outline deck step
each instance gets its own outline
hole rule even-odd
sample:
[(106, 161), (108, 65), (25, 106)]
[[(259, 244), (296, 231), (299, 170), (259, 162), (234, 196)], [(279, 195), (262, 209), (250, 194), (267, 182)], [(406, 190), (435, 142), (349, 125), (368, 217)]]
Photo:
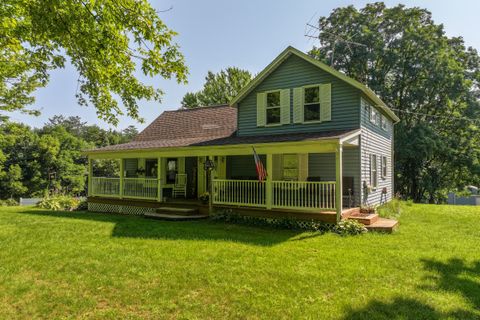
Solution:
[(174, 215), (190, 216), (194, 215), (198, 215), (198, 208), (184, 207), (159, 207), (161, 208), (157, 208), (156, 212), (161, 214)]
[(208, 215), (198, 215), (200, 214), (188, 215), (175, 214), (159, 213), (145, 213), (144, 216), (146, 218), (157, 219), (161, 220), (180, 221), (195, 220), (208, 218)]
[(371, 225), (375, 223), (379, 220), (379, 218), (378, 214), (372, 213), (365, 214), (360, 212), (349, 216), (348, 219), (355, 220), (365, 225)]
[(397, 228), (399, 224), (397, 220), (382, 218), (377, 218), (379, 219), (375, 222), (369, 225), (365, 225), (366, 228), (370, 231), (375, 231), (382, 232), (391, 233)]

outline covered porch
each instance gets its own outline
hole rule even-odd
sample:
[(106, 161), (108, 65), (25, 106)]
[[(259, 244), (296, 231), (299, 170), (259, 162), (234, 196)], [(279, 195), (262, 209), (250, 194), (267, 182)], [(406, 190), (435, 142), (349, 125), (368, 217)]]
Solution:
[[(209, 205), (202, 204), (208, 208), (217, 207), (234, 208), (260, 214), (280, 214), (285, 213), (303, 215), (333, 214), (337, 222), (342, 217), (342, 213), (359, 204), (360, 174), (359, 151), (359, 131), (340, 137), (289, 142), (258, 142), (209, 146), (198, 145), (181, 148), (164, 148), (156, 150), (137, 150), (133, 152), (106, 152), (89, 154), (89, 178), (88, 191), (89, 199), (116, 199), (120, 202), (139, 200), (155, 204), (159, 207), (177, 203), (182, 199), (201, 206), (199, 198), (207, 192), (211, 195)], [(252, 145), (256, 149), (268, 173), (266, 180), (260, 183), (256, 176)], [(96, 163), (104, 161), (117, 163), (117, 167), (106, 176)], [(179, 176), (184, 176), (184, 194), (176, 192)], [(215, 164), (210, 173), (204, 167), (208, 160)], [(350, 171), (344, 174), (344, 167), (351, 166)]]

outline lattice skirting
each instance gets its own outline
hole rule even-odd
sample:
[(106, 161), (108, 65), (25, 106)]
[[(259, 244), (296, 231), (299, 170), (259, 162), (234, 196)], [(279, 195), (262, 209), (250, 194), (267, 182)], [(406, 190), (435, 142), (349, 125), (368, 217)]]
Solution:
[(153, 213), (157, 210), (154, 208), (147, 208), (143, 207), (131, 206), (111, 204), (98, 203), (94, 203), (88, 202), (88, 210), (90, 211), (106, 213), (117, 213), (135, 215), (142, 215), (145, 213)]

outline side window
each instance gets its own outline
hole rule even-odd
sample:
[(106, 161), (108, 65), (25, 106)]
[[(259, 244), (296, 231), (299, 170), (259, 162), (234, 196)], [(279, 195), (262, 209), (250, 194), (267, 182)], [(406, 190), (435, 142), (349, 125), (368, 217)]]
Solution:
[(375, 154), (371, 154), (370, 157), (370, 183), (371, 187), (376, 188), (378, 185), (377, 157)]
[(387, 158), (386, 156), (382, 156), (381, 164), (382, 178), (386, 179), (385, 178), (387, 177)]
[(283, 178), (286, 180), (298, 180), (298, 176), (299, 160), (297, 154), (284, 154), (283, 157)]
[(381, 115), (381, 126), (384, 131), (387, 131), (388, 127), (387, 128), (388, 124), (387, 119), (384, 115)]
[(304, 90), (304, 119), (302, 119), (306, 122), (311, 121), (320, 121), (320, 89), (318, 85), (313, 87), (306, 87)]
[(266, 95), (266, 124), (269, 125), (276, 124), (280, 124), (281, 120), (280, 115), (281, 106), (280, 99), (280, 91), (276, 91), (272, 92), (268, 92)]
[(175, 183), (175, 179), (176, 175), (178, 172), (178, 159), (176, 158), (168, 158), (166, 162), (166, 182), (167, 184), (171, 184)]

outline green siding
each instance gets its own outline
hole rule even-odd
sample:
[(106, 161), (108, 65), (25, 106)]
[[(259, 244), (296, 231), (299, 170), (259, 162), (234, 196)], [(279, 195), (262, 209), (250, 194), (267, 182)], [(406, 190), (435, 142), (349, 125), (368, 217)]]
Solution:
[[(290, 56), (286, 60), (249, 94), (239, 103), (238, 110), (238, 134), (242, 136), (247, 135), (270, 134), (277, 134), (299, 132), (316, 132), (326, 130), (336, 130), (355, 129), (360, 128), (359, 110), (360, 106), (360, 91), (343, 81), (318, 68), (306, 61), (296, 56)], [(327, 121), (319, 123), (303, 124), (293, 123), (293, 88), (314, 84), (324, 84), (329, 83), (332, 85), (332, 100), (331, 121)], [(291, 111), (290, 124), (272, 127), (257, 127), (257, 92), (261, 92), (275, 89), (290, 89), (290, 105)]]
[[(391, 138), (393, 130), (393, 123), (389, 117), (384, 117), (387, 121), (387, 130), (382, 129), (380, 125), (376, 125), (370, 121), (370, 108), (372, 108), (372, 104), (363, 97), (361, 100), (361, 107), (360, 111), (361, 121), (361, 126), (386, 138)], [(375, 109), (381, 114), (380, 110), (377, 108)]]

